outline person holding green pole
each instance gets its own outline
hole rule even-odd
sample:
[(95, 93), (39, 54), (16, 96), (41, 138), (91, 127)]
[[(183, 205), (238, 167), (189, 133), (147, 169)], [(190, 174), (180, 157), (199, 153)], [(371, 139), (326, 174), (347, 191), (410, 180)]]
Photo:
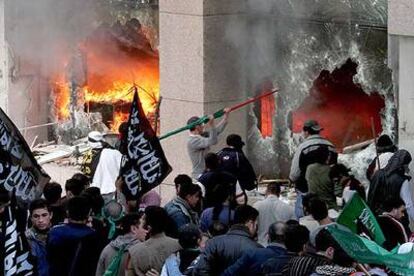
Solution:
[[(198, 123), (189, 129), (190, 133), (187, 143), (187, 151), (192, 163), (192, 176), (196, 181), (198, 178), (205, 170), (205, 165), (204, 161), (205, 155), (210, 151), (210, 147), (218, 143), (218, 135), (223, 132), (227, 124), (228, 119), (229, 109), (225, 107), (224, 112), (224, 116), (222, 120), (216, 126), (214, 116), (210, 115), (206, 124)], [(193, 116), (187, 122), (187, 126), (201, 121), (199, 117)]]

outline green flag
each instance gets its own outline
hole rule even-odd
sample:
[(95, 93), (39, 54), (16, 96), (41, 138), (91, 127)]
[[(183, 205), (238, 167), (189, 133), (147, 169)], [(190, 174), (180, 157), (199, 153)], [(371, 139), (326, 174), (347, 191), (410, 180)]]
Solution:
[(350, 257), (361, 263), (372, 264), (385, 265), (394, 272), (400, 275), (414, 275), (414, 252), (411, 250), (410, 252), (403, 254), (397, 254), (398, 247), (391, 252), (386, 250), (373, 241), (357, 235), (349, 231), (342, 230), (336, 225), (331, 225), (327, 227), (327, 229), (333, 237)]
[(385, 240), (383, 233), (374, 215), (368, 206), (362, 198), (357, 194), (359, 193), (354, 193), (352, 199), (348, 202), (339, 216), (336, 222), (349, 228), (353, 233), (358, 234), (364, 233), (367, 235), (378, 244), (382, 245)]

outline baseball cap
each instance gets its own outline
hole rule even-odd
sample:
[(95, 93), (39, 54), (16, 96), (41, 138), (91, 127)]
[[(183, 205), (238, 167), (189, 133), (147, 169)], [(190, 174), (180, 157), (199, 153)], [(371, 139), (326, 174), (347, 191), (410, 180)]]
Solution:
[(310, 129), (314, 131), (322, 131), (323, 129), (316, 120), (307, 120), (304, 124), (303, 129), (306, 130), (306, 129)]

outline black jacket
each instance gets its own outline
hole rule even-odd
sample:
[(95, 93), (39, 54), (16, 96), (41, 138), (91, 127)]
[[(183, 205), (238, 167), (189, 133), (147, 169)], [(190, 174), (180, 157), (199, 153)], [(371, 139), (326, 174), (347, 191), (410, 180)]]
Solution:
[(208, 241), (207, 242), (205, 249), (200, 255), (200, 259), (194, 270), (193, 275), (219, 275), (228, 267), (235, 263), (244, 253), (258, 248), (262, 248), (262, 246), (253, 240), (250, 235), (246, 226), (242, 225), (233, 225), (227, 234), (215, 237)]
[(367, 202), (372, 211), (378, 214), (382, 213), (382, 203), (388, 198), (400, 198), (400, 192), (402, 185), (406, 180), (410, 179), (410, 177), (405, 175), (404, 166), (409, 164), (412, 158), (408, 151), (404, 150), (398, 150), (391, 158), (388, 163), (386, 167), (377, 171), (373, 176), (371, 180), (368, 196)]
[(234, 175), (237, 179), (242, 189), (250, 191), (257, 187), (257, 180), (255, 172), (251, 164), (247, 158), (244, 154), (242, 150), (238, 150), (234, 148), (226, 147), (221, 150), (218, 154), (221, 161), (221, 166), (222, 170), (226, 171)]
[(236, 191), (236, 186), (237, 180), (234, 175), (224, 171), (220, 170), (215, 170), (211, 171), (208, 171), (202, 174), (198, 180), (198, 181), (204, 185), (205, 189), (205, 195), (203, 205), (203, 210), (221, 203), (223, 203), (219, 200), (220, 196), (217, 196), (217, 192), (221, 192), (220, 191), (219, 185), (226, 185), (229, 193), (234, 196)]

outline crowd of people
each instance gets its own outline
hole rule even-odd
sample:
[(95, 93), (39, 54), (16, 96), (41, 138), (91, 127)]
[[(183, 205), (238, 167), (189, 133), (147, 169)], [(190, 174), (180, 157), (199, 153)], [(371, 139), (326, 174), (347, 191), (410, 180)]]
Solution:
[[(238, 134), (227, 135), (227, 146), (215, 154), (209, 148), (217, 143), (219, 134), (225, 129), (228, 115), (225, 109), (226, 115), (217, 127), (212, 117), (206, 126), (200, 124), (191, 128), (187, 148), (194, 168), (190, 175), (180, 174), (174, 178), (176, 196), (162, 207), (160, 195), (153, 189), (136, 201), (126, 200), (122, 193), (123, 180), (118, 175), (121, 153), (105, 143), (102, 134), (93, 132), (88, 137), (92, 150), (88, 153), (81, 173), (74, 174), (64, 185), (65, 197), (60, 183), (50, 182), (44, 187), (42, 197), (31, 202), (26, 236), (35, 262), (38, 275), (144, 275), (148, 276), (205, 275), (364, 275), (393, 275), (388, 269), (375, 263), (360, 265), (344, 251), (326, 227), (334, 224), (342, 208), (356, 193), (365, 200), (376, 215), (385, 237), (384, 248), (390, 250), (410, 240), (411, 234), (409, 224), (414, 218), (414, 212), (410, 189), (411, 182), (407, 172), (411, 157), (407, 151), (398, 149), (387, 135), (383, 135), (377, 140), (378, 155), (367, 167), (367, 176), (371, 183), (368, 190), (350, 172), (349, 168), (339, 163), (335, 146), (320, 135), (322, 129), (315, 120), (306, 121), (303, 128), (304, 140), (295, 153), (291, 165), (290, 178), (296, 190), (296, 205), (292, 206), (280, 196), (286, 188), (277, 183), (268, 183), (264, 198), (252, 203), (247, 192), (258, 188), (254, 170), (243, 151), (244, 142)], [(0, 191), (0, 213), (11, 199), (6, 191)], [(198, 122), (199, 117), (191, 117), (188, 123)]]

